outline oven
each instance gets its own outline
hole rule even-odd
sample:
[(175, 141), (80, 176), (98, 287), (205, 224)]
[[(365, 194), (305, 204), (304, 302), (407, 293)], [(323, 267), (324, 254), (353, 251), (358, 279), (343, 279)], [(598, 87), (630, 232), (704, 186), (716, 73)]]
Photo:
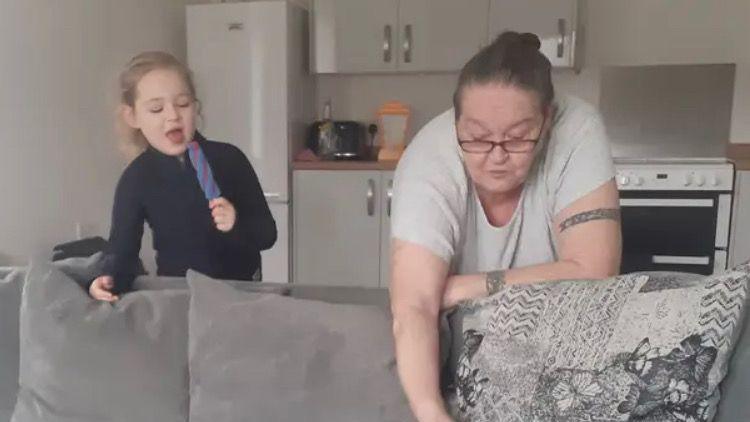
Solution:
[(707, 275), (727, 269), (733, 191), (734, 171), (732, 164), (722, 160), (621, 160), (616, 162), (622, 219), (623, 250), (621, 272), (626, 273), (638, 271), (680, 271)]

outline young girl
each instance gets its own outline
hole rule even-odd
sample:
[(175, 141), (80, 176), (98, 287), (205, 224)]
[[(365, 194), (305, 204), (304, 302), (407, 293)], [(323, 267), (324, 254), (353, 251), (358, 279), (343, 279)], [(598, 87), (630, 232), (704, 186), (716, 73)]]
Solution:
[(250, 280), (260, 263), (260, 251), (270, 248), (276, 241), (276, 227), (256, 175), (249, 161), (239, 149), (231, 145), (207, 140), (196, 130), (197, 105), (196, 94), (190, 71), (173, 56), (162, 52), (147, 52), (134, 57), (120, 76), (121, 104), (119, 116), (130, 134), (129, 139), (144, 151), (131, 162), (121, 176), (116, 190), (112, 216), (109, 251), (112, 256), (103, 275), (95, 279), (88, 289), (92, 297), (111, 302), (130, 289), (137, 266), (144, 221), (151, 226), (159, 276), (184, 276), (188, 268), (219, 278)]

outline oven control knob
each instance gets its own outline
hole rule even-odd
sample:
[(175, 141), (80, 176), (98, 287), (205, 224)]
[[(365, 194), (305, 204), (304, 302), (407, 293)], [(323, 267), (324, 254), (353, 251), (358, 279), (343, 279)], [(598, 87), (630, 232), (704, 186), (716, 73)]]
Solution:
[(712, 175), (709, 182), (711, 186), (715, 187), (719, 186), (719, 179), (716, 175)]
[(691, 174), (686, 174), (683, 181), (684, 186), (690, 186), (693, 182), (693, 175)]
[(633, 182), (635, 186), (642, 186), (644, 182), (644, 180), (643, 178), (639, 176), (635, 176)]
[(702, 174), (698, 174), (695, 179), (696, 185), (699, 186), (703, 186), (705, 183), (705, 178)]
[(624, 175), (619, 175), (618, 178), (618, 184), (621, 186), (626, 186), (630, 183), (630, 179), (628, 176)]

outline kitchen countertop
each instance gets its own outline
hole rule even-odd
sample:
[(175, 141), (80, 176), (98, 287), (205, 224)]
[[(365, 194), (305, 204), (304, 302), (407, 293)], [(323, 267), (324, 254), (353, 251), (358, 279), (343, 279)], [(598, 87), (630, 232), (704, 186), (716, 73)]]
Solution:
[[(394, 171), (399, 161), (294, 161), (292, 164), (292, 170), (337, 170), (360, 171), (376, 170), (385, 171)], [(734, 162), (736, 171), (750, 171), (750, 157), (740, 156), (731, 156), (727, 157)]]
[(740, 171), (750, 171), (750, 159), (733, 159), (732, 161), (734, 162), (735, 166), (735, 170)]
[(746, 171), (750, 170), (750, 144), (729, 143), (727, 150), (727, 157), (735, 163), (735, 169), (739, 171)]
[(398, 161), (294, 161), (292, 164), (292, 170), (338, 170), (361, 171), (376, 170), (387, 171), (391, 171), (395, 170)]

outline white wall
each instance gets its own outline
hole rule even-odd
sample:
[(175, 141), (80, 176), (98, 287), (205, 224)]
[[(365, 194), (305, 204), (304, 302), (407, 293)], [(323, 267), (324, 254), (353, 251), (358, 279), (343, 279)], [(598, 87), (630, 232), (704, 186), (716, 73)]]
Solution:
[(738, 143), (750, 144), (750, 1), (745, 0), (745, 9), (743, 15), (745, 24), (736, 26), (736, 34), (735, 38), (739, 40), (736, 47), (740, 54), (736, 70), (735, 83), (734, 100), (730, 138), (731, 142)]
[(48, 250), (53, 244), (74, 239), (76, 223), (82, 223), (83, 236), (98, 234), (107, 238), (114, 186), (125, 164), (116, 151), (116, 138), (112, 129), (116, 94), (116, 75), (129, 58), (139, 51), (159, 49), (170, 51), (182, 58), (185, 54), (184, 7), (188, 0), (0, 0), (0, 167), (0, 191), (4, 195), (0, 212), (0, 265), (24, 263), (30, 254)]

